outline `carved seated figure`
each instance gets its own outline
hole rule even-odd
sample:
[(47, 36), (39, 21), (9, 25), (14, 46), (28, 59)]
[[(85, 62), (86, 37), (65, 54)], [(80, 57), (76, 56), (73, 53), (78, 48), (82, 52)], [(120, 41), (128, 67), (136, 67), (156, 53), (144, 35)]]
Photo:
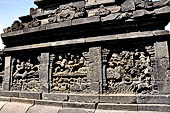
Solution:
[(14, 73), (13, 72), (13, 77), (16, 78), (23, 78), (23, 77), (25, 74), (25, 62), (21, 62), (18, 58), (16, 62), (17, 64), (16, 65), (16, 69)]

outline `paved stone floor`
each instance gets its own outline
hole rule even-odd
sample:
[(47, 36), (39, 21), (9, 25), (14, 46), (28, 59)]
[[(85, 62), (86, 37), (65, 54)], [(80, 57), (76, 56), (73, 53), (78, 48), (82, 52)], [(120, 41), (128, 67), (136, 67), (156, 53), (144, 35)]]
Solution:
[(100, 110), (88, 109), (70, 108), (65, 108), (53, 106), (41, 105), (36, 105), (29, 103), (25, 103), (9, 102), (0, 102), (0, 113), (170, 113), (168, 112), (163, 112), (159, 111), (161, 112), (151, 111), (128, 111), (112, 110)]

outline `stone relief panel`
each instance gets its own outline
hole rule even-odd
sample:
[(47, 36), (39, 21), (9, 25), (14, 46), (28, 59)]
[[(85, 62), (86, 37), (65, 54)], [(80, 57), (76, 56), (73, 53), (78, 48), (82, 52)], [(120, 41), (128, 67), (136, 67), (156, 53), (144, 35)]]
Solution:
[(40, 59), (41, 61), (40, 55), (31, 56), (27, 55), (28, 56), (21, 55), (23, 56), (13, 57), (12, 60), (12, 72), (11, 70), (12, 74), (11, 85), (11, 90), (16, 91), (22, 91), (35, 92), (39, 92), (40, 90), (39, 72), (40, 70)]
[(0, 56), (0, 89), (2, 89), (2, 86), (4, 74), (4, 57)]
[(88, 52), (62, 52), (64, 53), (59, 53), (51, 54), (50, 58), (51, 60), (50, 68), (51, 78), (51, 91), (54, 92), (86, 92), (88, 89), (89, 88), (87, 76), (89, 65), (89, 57)]
[(157, 87), (154, 83), (153, 76), (153, 67), (154, 63), (153, 59), (154, 55), (154, 50), (153, 46), (148, 46), (139, 48), (136, 47), (132, 48), (128, 48), (126, 47), (110, 49), (106, 48), (103, 49), (103, 57), (104, 67), (106, 75), (105, 76), (104, 87), (105, 93), (110, 93), (117, 94), (121, 93), (138, 94), (150, 94), (157, 93)]

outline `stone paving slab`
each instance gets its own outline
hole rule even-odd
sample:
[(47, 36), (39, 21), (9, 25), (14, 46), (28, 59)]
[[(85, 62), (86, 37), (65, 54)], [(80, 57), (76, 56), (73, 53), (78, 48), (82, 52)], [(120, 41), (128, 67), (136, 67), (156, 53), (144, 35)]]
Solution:
[(136, 111), (126, 111), (114, 110), (96, 110), (95, 113), (139, 113)]
[(0, 111), (0, 113), (26, 113), (28, 109), (32, 106), (32, 104), (28, 104), (18, 103), (12, 102), (14, 103), (9, 103), (4, 106)]
[(28, 111), (27, 113), (57, 113), (58, 112), (60, 108), (51, 106), (44, 106), (40, 105), (36, 105), (32, 107), (31, 107)]
[(5, 105), (9, 102), (0, 102), (0, 111)]
[(95, 112), (94, 108), (93, 110), (83, 109), (77, 109), (67, 108), (63, 109), (65, 108), (61, 109), (57, 112), (60, 113), (94, 113)]

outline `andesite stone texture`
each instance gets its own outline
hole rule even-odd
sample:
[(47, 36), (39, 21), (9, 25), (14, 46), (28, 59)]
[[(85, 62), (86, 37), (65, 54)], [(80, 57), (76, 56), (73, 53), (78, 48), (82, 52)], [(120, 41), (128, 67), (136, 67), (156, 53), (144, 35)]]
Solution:
[(152, 0), (64, 0), (60, 1), (52, 0), (35, 0), (34, 3), (39, 7), (30, 9), (30, 15), (19, 17), (20, 21), (16, 19), (11, 26), (4, 29), (4, 33), (1, 34), (2, 40), (6, 46), (0, 54), (0, 113), (60, 113), (148, 113), (170, 113), (170, 88), (169, 43), (170, 31), (164, 30), (165, 26), (169, 23), (170, 19), (168, 16), (170, 13), (170, 0), (162, 0), (153, 2)]

